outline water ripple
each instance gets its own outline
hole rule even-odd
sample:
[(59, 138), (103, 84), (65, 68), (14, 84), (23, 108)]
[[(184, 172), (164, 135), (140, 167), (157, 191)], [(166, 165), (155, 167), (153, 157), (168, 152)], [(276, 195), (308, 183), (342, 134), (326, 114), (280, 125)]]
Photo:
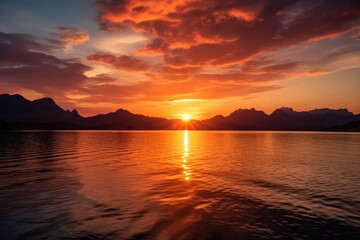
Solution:
[(161, 131), (76, 131), (32, 132), (6, 132), (0, 136), (0, 239), (240, 239), (357, 239), (360, 233), (360, 134), (283, 132)]

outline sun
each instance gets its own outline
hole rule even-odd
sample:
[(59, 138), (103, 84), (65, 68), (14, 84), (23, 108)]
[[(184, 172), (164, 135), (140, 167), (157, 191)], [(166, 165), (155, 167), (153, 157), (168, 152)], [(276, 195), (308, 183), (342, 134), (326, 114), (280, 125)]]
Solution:
[(181, 118), (184, 122), (187, 122), (191, 120), (191, 115), (189, 114), (183, 114), (182, 113)]

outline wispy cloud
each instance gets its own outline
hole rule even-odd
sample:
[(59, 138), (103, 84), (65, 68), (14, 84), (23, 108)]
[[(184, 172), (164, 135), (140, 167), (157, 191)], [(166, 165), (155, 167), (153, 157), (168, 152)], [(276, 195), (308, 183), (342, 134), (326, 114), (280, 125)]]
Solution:
[(90, 40), (90, 36), (83, 30), (71, 27), (64, 27), (62, 26), (57, 28), (57, 35), (59, 38), (63, 43), (66, 48), (69, 48), (73, 46), (80, 45)]

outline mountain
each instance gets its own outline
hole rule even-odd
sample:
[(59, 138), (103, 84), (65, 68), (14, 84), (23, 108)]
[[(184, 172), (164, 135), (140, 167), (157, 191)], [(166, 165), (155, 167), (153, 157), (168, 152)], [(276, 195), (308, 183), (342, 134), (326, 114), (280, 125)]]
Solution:
[(32, 101), (26, 99), (20, 95), (14, 95), (4, 94), (0, 96), (0, 119), (2, 119), (0, 129), (173, 129), (172, 126), (176, 126), (176, 122), (181, 122), (178, 120), (170, 120), (163, 118), (157, 118), (134, 114), (126, 110), (122, 109), (106, 114), (101, 114), (87, 118), (80, 116), (76, 110), (71, 111), (65, 110), (60, 107), (50, 98), (44, 98)]
[(360, 132), (360, 121), (355, 121), (343, 125), (335, 126), (328, 128), (324, 129), (327, 131), (334, 131), (351, 132)]
[(136, 129), (171, 129), (171, 124), (170, 120), (163, 118), (150, 117), (142, 115), (134, 114), (124, 109), (120, 109), (115, 112), (113, 112), (106, 114), (100, 114), (86, 119), (85, 124), (90, 127), (94, 127), (98, 129), (129, 129), (127, 130)]
[(269, 115), (270, 119), (270, 128), (276, 130), (317, 130), (330, 127), (336, 125), (342, 125), (355, 120), (360, 119), (360, 115), (354, 115), (346, 109), (342, 109), (334, 110), (326, 108), (327, 109), (317, 109), (309, 111), (297, 112), (290, 108), (281, 108), (276, 110)]
[(217, 130), (215, 129), (231, 130), (229, 129), (236, 130), (249, 130), (253, 129), (262, 130), (267, 129), (268, 127), (269, 116), (262, 111), (258, 111), (253, 108), (251, 109), (239, 109), (233, 112), (229, 115), (225, 117), (221, 115), (216, 116), (210, 119), (201, 121), (201, 124), (204, 129), (212, 129)]
[(160, 130), (169, 129), (187, 129), (210, 130), (321, 130), (355, 121), (360, 121), (360, 115), (355, 115), (346, 109), (339, 109), (335, 110), (326, 108), (300, 112), (295, 111), (290, 108), (279, 108), (269, 115), (261, 111), (254, 109), (238, 109), (227, 116), (219, 115), (209, 119), (201, 120), (192, 120), (187, 124), (178, 119), (169, 120), (164, 118), (152, 117), (132, 113), (124, 109), (120, 109), (114, 112), (87, 117), (83, 117), (75, 110), (71, 111), (62, 109), (51, 98), (44, 98), (32, 101), (26, 99), (20, 95), (14, 95), (4, 94), (0, 96), (0, 129), (6, 130), (17, 129), (128, 129)]
[(76, 110), (70, 111), (65, 111), (60, 107), (50, 98), (44, 98), (32, 101), (26, 99), (20, 95), (16, 94), (17, 95), (2, 94), (4, 95), (0, 95), (0, 118), (7, 120), (9, 122), (36, 122), (40, 123), (51, 122), (66, 122), (73, 123), (80, 122), (82, 118)]
[(269, 115), (266, 114), (262, 111), (258, 111), (253, 108), (251, 109), (239, 109), (225, 117), (220, 115), (210, 119), (201, 121), (201, 126), (205, 129), (242, 130), (321, 130), (332, 126), (345, 124), (356, 120), (360, 120), (360, 115), (355, 115), (345, 109), (331, 110), (333, 109), (318, 109), (302, 112), (297, 112), (290, 108), (279, 108)]

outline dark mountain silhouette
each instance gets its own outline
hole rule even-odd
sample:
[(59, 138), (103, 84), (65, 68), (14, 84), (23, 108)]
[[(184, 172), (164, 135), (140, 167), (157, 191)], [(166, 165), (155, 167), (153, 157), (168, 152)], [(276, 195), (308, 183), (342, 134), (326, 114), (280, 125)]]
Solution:
[(64, 110), (60, 107), (50, 98), (44, 98), (32, 101), (26, 99), (20, 95), (14, 95), (4, 94), (0, 96), (0, 119), (2, 119), (1, 129), (86, 129), (173, 129), (173, 121), (162, 118), (149, 117), (142, 115), (133, 114), (126, 110), (122, 109), (106, 114), (101, 114), (87, 118), (80, 116), (76, 110), (70, 111)]
[(290, 108), (283, 108), (277, 109), (269, 115), (266, 114), (262, 111), (258, 111), (253, 108), (251, 109), (240, 109), (235, 111), (226, 117), (220, 115), (210, 119), (201, 121), (201, 126), (204, 129), (223, 129), (246, 130), (319, 130), (337, 125), (342, 125), (353, 121), (360, 120), (360, 115), (355, 115), (347, 110), (343, 109), (334, 110), (330, 109), (318, 109), (302, 112), (297, 112)]
[(136, 129), (171, 129), (171, 121), (164, 118), (149, 117), (147, 116), (135, 114), (123, 109), (120, 109), (115, 112), (113, 112), (106, 114), (100, 114), (92, 117), (86, 118), (83, 124), (89, 127), (94, 127), (98, 129), (129, 129), (127, 130)]
[(261, 130), (269, 128), (269, 116), (262, 111), (258, 111), (253, 108), (251, 109), (239, 109), (235, 111), (229, 115), (225, 117), (221, 115), (218, 115), (210, 119), (202, 120), (199, 125), (204, 129), (221, 129), (226, 130), (230, 129), (237, 130), (243, 130), (256, 129)]
[(340, 109), (336, 110), (328, 109), (317, 109), (309, 111), (303, 112), (297, 112), (290, 108), (281, 108), (276, 110), (270, 114), (270, 125), (272, 129), (297, 130), (297, 129), (308, 130), (316, 130), (329, 127), (336, 125), (341, 125), (357, 119), (359, 119), (360, 115), (354, 115), (346, 109)]
[(126, 110), (122, 109), (106, 114), (101, 114), (90, 117), (83, 117), (75, 110), (72, 111), (64, 110), (60, 107), (50, 98), (44, 98), (32, 101), (26, 99), (20, 95), (14, 95), (4, 94), (0, 96), (0, 129), (4, 129), (8, 130), (15, 129), (129, 129), (142, 129), (146, 130), (155, 129), (188, 129), (211, 130), (321, 130), (355, 121), (360, 121), (360, 115), (355, 115), (346, 109), (340, 109), (336, 110), (328, 109), (317, 109), (309, 111), (297, 112), (290, 108), (283, 108), (277, 109), (269, 115), (261, 111), (254, 109), (239, 109), (227, 116), (218, 115), (206, 120), (192, 120), (187, 124), (180, 120), (176, 119), (171, 120), (163, 118), (151, 117), (132, 113)]
[(80, 123), (83, 118), (80, 116), (76, 110), (70, 111), (65, 111), (60, 107), (50, 98), (44, 98), (32, 101), (26, 99), (20, 95), (12, 95), (4, 94), (0, 96), (0, 118), (7, 120), (9, 122), (38, 122), (36, 123), (56, 122)]
[(355, 122), (351, 122), (344, 125), (341, 125), (328, 128), (324, 129), (327, 131), (337, 131), (354, 132), (360, 132), (360, 121), (353, 121)]

